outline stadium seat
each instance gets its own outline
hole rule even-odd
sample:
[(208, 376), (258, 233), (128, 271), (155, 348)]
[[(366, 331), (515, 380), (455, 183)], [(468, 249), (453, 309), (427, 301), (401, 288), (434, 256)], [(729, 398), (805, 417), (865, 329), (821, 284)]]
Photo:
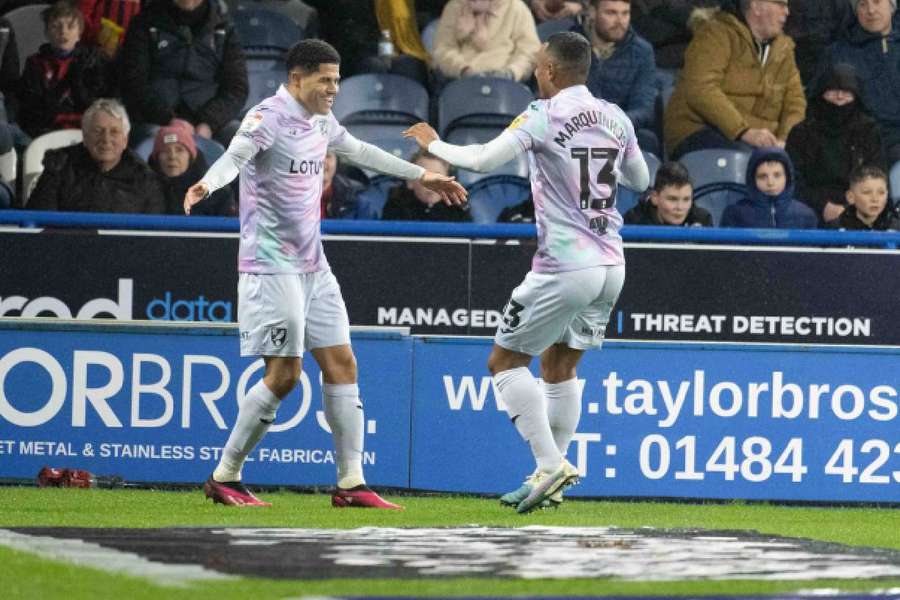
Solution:
[(37, 52), (42, 44), (48, 41), (45, 34), (45, 28), (41, 13), (51, 5), (49, 4), (33, 4), (19, 7), (5, 14), (4, 17), (9, 20), (15, 33), (21, 73), (24, 68), (27, 57)]
[(725, 182), (717, 182), (695, 187), (694, 192), (694, 204), (710, 212), (714, 225), (718, 226), (725, 208), (746, 196), (746, 187), (743, 183)]
[(47, 133), (36, 138), (28, 145), (23, 156), (23, 205), (25, 204), (36, 183), (39, 176), (43, 170), (43, 158), (46, 151), (80, 143), (83, 138), (81, 129), (65, 129)]
[(343, 80), (332, 110), (338, 121), (345, 125), (368, 123), (381, 124), (392, 124), (405, 127), (420, 121), (428, 121), (429, 96), (424, 87), (415, 80), (399, 75), (375, 73), (357, 75)]
[(249, 55), (274, 53), (279, 55), (287, 50), (295, 43), (304, 38), (304, 32), (298, 27), (294, 21), (275, 11), (256, 7), (239, 7), (233, 14), (233, 22), (245, 53)]
[(694, 197), (696, 205), (706, 209), (712, 214), (714, 224), (718, 225), (725, 207), (744, 196), (744, 184), (749, 156), (749, 152), (721, 149), (705, 149), (686, 154), (678, 161), (688, 169), (694, 188)]
[(0, 156), (0, 178), (5, 182), (14, 190), (17, 176), (17, 163), (18, 165), (17, 155), (15, 149), (11, 149), (10, 151)]
[(469, 77), (449, 82), (438, 97), (439, 134), (446, 140), (454, 128), (461, 127), (477, 128), (482, 127), (493, 129), (505, 127), (520, 113), (524, 110), (534, 98), (530, 90), (520, 83), (506, 79), (487, 77)]
[(497, 222), (497, 218), (504, 208), (518, 204), (532, 196), (528, 179), (511, 175), (493, 175), (479, 180), (468, 188), (470, 211), (473, 222), (477, 224), (492, 224)]
[[(196, 135), (193, 135), (198, 151), (202, 154), (208, 165), (210, 165), (224, 153), (225, 149), (219, 142)], [(141, 140), (133, 149), (144, 161), (148, 161), (153, 149), (155, 136)]]
[(432, 55), (434, 39), (439, 21), (439, 19), (433, 19), (421, 30), (421, 38), (423, 45), (430, 55)]
[(248, 97), (242, 110), (242, 114), (263, 100), (275, 94), (279, 87), (286, 79), (285, 63), (280, 60), (262, 60), (258, 61), (247, 59), (248, 93)]
[(386, 202), (389, 190), (394, 187), (404, 183), (402, 180), (392, 177), (384, 175), (376, 175), (370, 179), (369, 186), (358, 195), (359, 208), (357, 219), (380, 220), (382, 216), (383, 209)]
[(576, 24), (574, 17), (565, 17), (563, 18), (545, 21), (537, 25), (537, 31), (538, 37), (541, 42), (546, 42), (549, 37), (556, 33), (568, 31)]
[(219, 6), (225, 5), (227, 15), (233, 19), (235, 13), (249, 9), (259, 8), (271, 11), (288, 18), (301, 30), (304, 38), (311, 37), (317, 37), (318, 25), (318, 14), (316, 10), (300, 0), (223, 0), (219, 0)]
[[(458, 169), (456, 176), (461, 185), (467, 187), (484, 178), (494, 175), (513, 175), (527, 179), (529, 175), (527, 156), (523, 154), (487, 174), (464, 169)], [(474, 144), (480, 144), (487, 143), (502, 132), (506, 127), (462, 127), (454, 128), (446, 139), (448, 143), (464, 146)]]
[(890, 196), (892, 203), (896, 206), (900, 206), (900, 161), (898, 161), (890, 168), (889, 178)]

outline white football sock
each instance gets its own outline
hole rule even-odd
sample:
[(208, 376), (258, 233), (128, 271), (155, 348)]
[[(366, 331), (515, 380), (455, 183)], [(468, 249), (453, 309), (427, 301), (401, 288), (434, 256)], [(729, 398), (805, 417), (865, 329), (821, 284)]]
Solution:
[(560, 464), (562, 457), (556, 445), (551, 431), (543, 398), (537, 381), (525, 366), (500, 372), (494, 376), (494, 381), (507, 407), (507, 412), (520, 434), (530, 445), (539, 470), (552, 473)]
[(262, 379), (247, 392), (240, 405), (237, 419), (224, 448), (218, 465), (213, 474), (213, 479), (220, 482), (241, 481), (241, 469), (248, 455), (268, 431), (274, 421), (277, 409), (281, 401), (265, 384)]
[(576, 378), (562, 382), (553, 384), (544, 382), (544, 396), (547, 402), (547, 408), (550, 427), (557, 447), (560, 453), (565, 457), (569, 445), (577, 429), (582, 409), (581, 400), (581, 388)]
[(365, 483), (362, 467), (362, 457), (364, 437), (364, 415), (357, 384), (323, 384), (323, 403), (327, 422), (332, 432), (336, 456), (338, 487), (348, 489)]

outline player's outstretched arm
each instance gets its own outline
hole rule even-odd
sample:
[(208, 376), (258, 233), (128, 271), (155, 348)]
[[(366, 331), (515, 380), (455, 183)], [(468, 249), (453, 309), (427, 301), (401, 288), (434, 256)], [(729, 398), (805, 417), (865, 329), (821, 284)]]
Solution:
[(184, 200), (184, 211), (186, 215), (190, 215), (191, 207), (205, 198), (209, 195), (209, 189), (206, 183), (201, 181), (191, 186), (186, 192)]
[(436, 131), (427, 123), (419, 122), (408, 129), (402, 134), (406, 137), (414, 138), (419, 145), (433, 154), (455, 166), (479, 172), (489, 172), (510, 161), (525, 150), (507, 130), (486, 144), (476, 144), (464, 146), (458, 146), (441, 141)]
[(455, 180), (455, 178), (428, 171), (425, 171), (421, 178), (422, 184), (429, 189), (439, 194), (442, 201), (449, 206), (455, 206), (465, 204), (467, 197), (467, 190)]

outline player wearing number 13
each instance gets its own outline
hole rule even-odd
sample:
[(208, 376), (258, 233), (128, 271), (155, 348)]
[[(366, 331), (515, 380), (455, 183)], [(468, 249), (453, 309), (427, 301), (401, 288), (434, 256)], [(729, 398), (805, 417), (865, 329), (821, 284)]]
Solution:
[[(406, 132), (432, 153), (459, 167), (488, 172), (527, 151), (538, 235), (538, 249), (526, 279), (512, 292), (488, 364), (514, 425), (531, 446), (538, 468), (521, 489), (503, 497), (504, 503), (515, 504), (521, 513), (562, 496), (558, 493), (577, 479), (577, 471), (564, 457), (581, 415), (581, 393), (576, 377), (576, 366), (585, 350), (600, 346), (610, 314), (624, 283), (624, 258), (620, 229), (623, 219), (614, 206), (618, 182), (642, 192), (649, 184), (649, 172), (637, 144), (632, 123), (619, 107), (594, 97), (584, 85), (592, 57), (589, 42), (574, 32), (553, 34), (539, 52), (535, 74), (542, 99), (531, 104), (504, 132), (487, 144), (461, 147), (441, 142), (433, 129), (421, 122)], [(545, 398), (528, 367), (534, 356), (540, 356)]]

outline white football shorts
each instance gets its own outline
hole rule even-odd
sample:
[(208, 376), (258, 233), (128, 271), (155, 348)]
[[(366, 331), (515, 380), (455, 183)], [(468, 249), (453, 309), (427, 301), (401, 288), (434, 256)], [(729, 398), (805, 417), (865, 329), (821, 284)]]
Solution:
[(495, 336), (496, 344), (506, 349), (536, 357), (555, 343), (563, 343), (572, 349), (585, 350), (601, 346), (612, 309), (623, 287), (625, 276), (625, 265), (596, 267), (560, 273), (543, 273), (529, 272), (522, 283), (514, 289), (503, 315), (503, 320)]
[(241, 356), (271, 356), (300, 357), (305, 350), (350, 344), (349, 320), (338, 282), (330, 269), (311, 273), (293, 274), (264, 274), (240, 273), (238, 285), (238, 316), (240, 335)]

